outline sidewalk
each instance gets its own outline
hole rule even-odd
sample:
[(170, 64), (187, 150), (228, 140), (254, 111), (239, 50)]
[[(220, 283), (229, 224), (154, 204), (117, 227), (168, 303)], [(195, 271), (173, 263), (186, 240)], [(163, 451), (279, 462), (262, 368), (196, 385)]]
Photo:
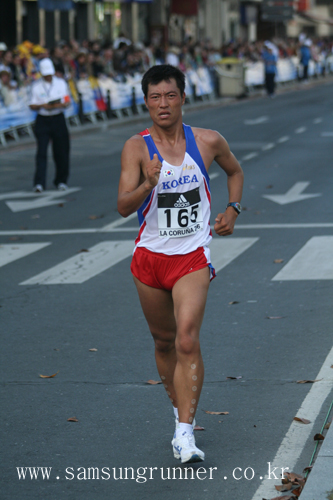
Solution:
[[(333, 500), (333, 425), (331, 425), (326, 434), (326, 436), (321, 446), (317, 457), (314, 463), (313, 468), (309, 475), (303, 491), (300, 496), (300, 500)], [(329, 420), (331, 420), (331, 416)]]

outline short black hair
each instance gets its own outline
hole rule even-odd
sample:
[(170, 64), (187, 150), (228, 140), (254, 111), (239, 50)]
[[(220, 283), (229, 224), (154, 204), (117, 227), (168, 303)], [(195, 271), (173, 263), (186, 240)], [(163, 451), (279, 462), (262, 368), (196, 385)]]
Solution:
[(175, 79), (177, 86), (180, 91), (182, 97), (185, 90), (185, 76), (183, 72), (177, 68), (171, 65), (167, 64), (163, 64), (161, 65), (156, 65), (150, 68), (144, 75), (142, 79), (142, 90), (146, 98), (147, 98), (149, 84), (157, 85), (159, 83), (163, 81), (170, 81), (171, 78)]

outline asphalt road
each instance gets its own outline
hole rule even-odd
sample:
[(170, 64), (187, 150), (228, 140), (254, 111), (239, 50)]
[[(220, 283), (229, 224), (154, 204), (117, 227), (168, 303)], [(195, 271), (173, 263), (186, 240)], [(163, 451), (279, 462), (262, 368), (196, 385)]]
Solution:
[[(129, 270), (131, 249), (139, 226), (135, 218), (123, 222), (115, 209), (121, 150), (126, 139), (149, 125), (149, 121), (72, 138), (70, 188), (81, 188), (57, 197), (53, 192), (37, 197), (31, 195), (35, 147), (0, 152), (0, 163), (1, 367), (1, 456), (1, 498), (13, 500), (53, 499), (178, 500), (220, 499), (227, 500), (257, 500), (276, 496), (274, 476), (264, 479), (269, 467), (287, 467), (299, 473), (308, 465), (314, 446), (313, 435), (320, 430), (332, 398), (332, 384), (327, 381), (327, 363), (332, 364), (332, 336), (333, 222), (332, 191), (333, 85), (327, 84), (281, 94), (274, 100), (260, 98), (200, 111), (184, 111), (185, 124), (216, 129), (223, 134), (245, 171), (243, 210), (232, 237), (213, 239), (214, 253), (220, 272), (211, 285), (201, 339), (205, 368), (205, 379), (196, 421), (206, 429), (196, 433), (197, 445), (206, 452), (206, 462), (192, 467), (185, 478), (172, 454), (170, 443), (174, 428), (173, 413), (162, 386), (145, 384), (148, 379), (158, 380), (151, 341)], [(227, 200), (226, 176), (217, 165), (211, 165), (212, 217), (224, 210)], [(25, 480), (18, 477), (17, 467), (52, 467), (49, 479), (31, 479), (29, 469)], [(324, 382), (297, 385), (296, 380), (314, 380), (319, 373)], [(295, 415), (311, 420), (311, 424), (292, 423)], [(53, 165), (50, 158), (48, 188), (52, 189)], [(226, 415), (211, 415), (204, 411), (230, 412)], [(286, 195), (270, 200), (267, 195)], [(58, 373), (52, 378), (39, 377)]]

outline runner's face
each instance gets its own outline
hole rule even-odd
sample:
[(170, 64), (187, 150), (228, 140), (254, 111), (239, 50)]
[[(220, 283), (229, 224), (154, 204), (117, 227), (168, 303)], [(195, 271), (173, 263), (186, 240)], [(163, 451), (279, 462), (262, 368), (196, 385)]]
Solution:
[(163, 81), (156, 85), (149, 84), (147, 97), (145, 101), (151, 117), (154, 122), (155, 123), (160, 126), (169, 126), (176, 122), (182, 115), (181, 108), (184, 103), (185, 97), (185, 93), (182, 97), (175, 80), (173, 78), (168, 81)]

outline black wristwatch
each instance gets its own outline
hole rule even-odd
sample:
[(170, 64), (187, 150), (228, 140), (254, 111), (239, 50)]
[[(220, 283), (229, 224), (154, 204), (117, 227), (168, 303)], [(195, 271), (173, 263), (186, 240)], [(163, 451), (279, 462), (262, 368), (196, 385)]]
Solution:
[(236, 214), (240, 214), (242, 210), (241, 204), (237, 202), (230, 202), (232, 203), (228, 203), (226, 208), (230, 207), (229, 206), (233, 207), (233, 209), (238, 213)]

